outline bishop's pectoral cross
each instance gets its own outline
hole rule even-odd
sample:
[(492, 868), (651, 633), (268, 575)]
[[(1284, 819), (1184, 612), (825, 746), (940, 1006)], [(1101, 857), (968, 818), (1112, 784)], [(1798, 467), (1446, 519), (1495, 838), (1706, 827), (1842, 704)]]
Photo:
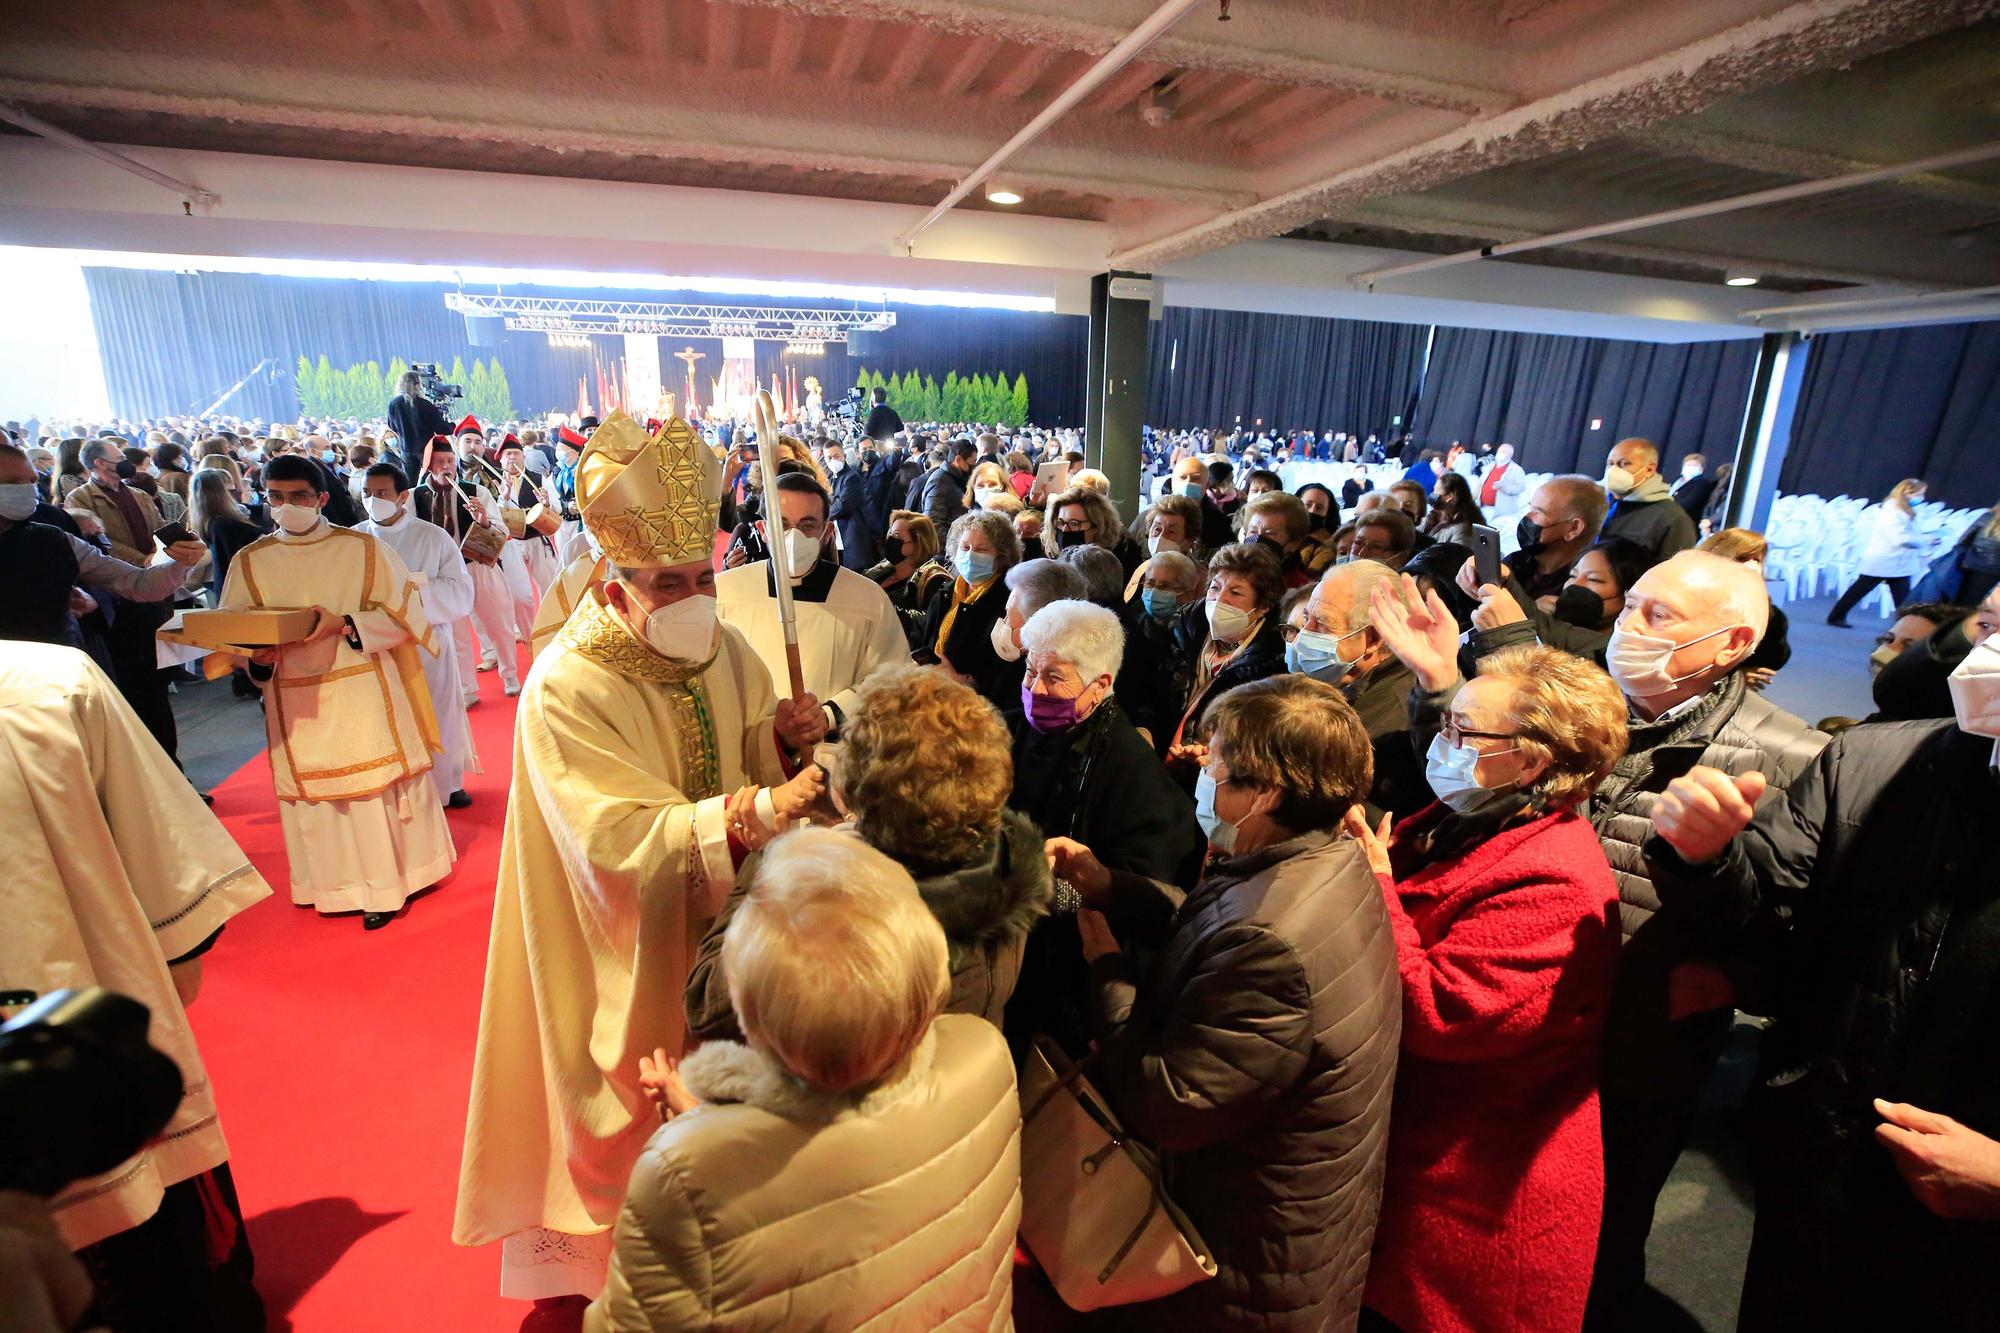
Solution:
[(687, 388), (686, 411), (692, 413), (697, 404), (695, 369), (695, 363), (701, 359), (705, 359), (705, 354), (695, 352), (691, 346), (685, 346), (682, 350), (673, 354), (674, 358), (684, 362), (687, 373)]

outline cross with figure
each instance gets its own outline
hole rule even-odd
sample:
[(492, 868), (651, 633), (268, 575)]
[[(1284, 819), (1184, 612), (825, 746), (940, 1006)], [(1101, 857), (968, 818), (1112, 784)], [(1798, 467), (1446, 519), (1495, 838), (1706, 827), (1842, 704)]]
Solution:
[(685, 346), (682, 350), (672, 355), (683, 362), (687, 371), (687, 404), (690, 411), (696, 406), (695, 362), (705, 358), (705, 354), (695, 352), (691, 346)]

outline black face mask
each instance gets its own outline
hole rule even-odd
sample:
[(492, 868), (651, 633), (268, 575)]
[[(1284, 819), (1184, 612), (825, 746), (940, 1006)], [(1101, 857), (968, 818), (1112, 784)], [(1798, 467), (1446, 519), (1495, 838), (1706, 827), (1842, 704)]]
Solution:
[(1256, 540), (1257, 544), (1269, 551), (1282, 562), (1286, 553), (1285, 545), (1266, 535), (1260, 535)]
[(1523, 516), (1517, 527), (1517, 538), (1519, 546), (1524, 549), (1539, 549), (1544, 543), (1543, 530), (1530, 516)]
[(1310, 513), (1310, 531), (1317, 533), (1327, 531), (1330, 526), (1330, 516), (1326, 514)]
[(894, 535), (887, 535), (883, 541), (883, 551), (885, 559), (892, 564), (900, 563), (905, 553), (905, 543), (902, 537)]
[(1071, 549), (1086, 544), (1088, 540), (1088, 532), (1079, 531), (1059, 531), (1057, 535), (1057, 542), (1059, 549)]
[(1596, 630), (1602, 625), (1606, 617), (1606, 604), (1599, 594), (1581, 585), (1572, 584), (1563, 588), (1557, 598), (1553, 613), (1556, 619), (1587, 629)]

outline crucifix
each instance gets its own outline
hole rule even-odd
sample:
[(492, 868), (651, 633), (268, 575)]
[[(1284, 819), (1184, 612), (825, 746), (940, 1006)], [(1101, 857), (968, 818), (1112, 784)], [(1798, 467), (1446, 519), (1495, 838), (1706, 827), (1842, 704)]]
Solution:
[(672, 356), (684, 362), (687, 372), (687, 396), (686, 401), (688, 413), (692, 414), (697, 404), (696, 391), (695, 364), (699, 359), (704, 359), (705, 355), (694, 351), (691, 346), (686, 346)]

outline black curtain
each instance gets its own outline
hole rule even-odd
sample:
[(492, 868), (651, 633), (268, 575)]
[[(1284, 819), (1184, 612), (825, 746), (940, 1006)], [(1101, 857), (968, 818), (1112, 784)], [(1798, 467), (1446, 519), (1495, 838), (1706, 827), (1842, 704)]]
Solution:
[(1685, 454), (1701, 451), (1712, 465), (1733, 455), (1748, 399), (1758, 345), (1753, 339), (1671, 344), (1439, 327), (1415, 416), (1414, 433), (1426, 447), (1444, 449), (1456, 440), (1467, 444), (1512, 442), (1524, 466), (1536, 471), (1599, 473), (1611, 446), (1625, 437), (1643, 436), (1661, 447), (1663, 470), (1670, 472)]
[(1812, 338), (1791, 440), (1779, 482), (1784, 493), (1851, 494), (1878, 500), (1906, 476), (1924, 478), (1931, 498), (1956, 507), (1987, 506), (2000, 499), (2000, 321), (1825, 334)]
[[(290, 421), (299, 409), (292, 381), (298, 358), (326, 355), (336, 369), (367, 362), (498, 359), (508, 377), (517, 414), (573, 409), (581, 378), (595, 403), (597, 370), (623, 356), (623, 339), (595, 336), (589, 349), (553, 349), (541, 333), (499, 332), (493, 347), (472, 347), (462, 317), (443, 306), (447, 284), (86, 267), (84, 271), (113, 410), (122, 417), (141, 418), (198, 411), (266, 357), (274, 371), (254, 378), (222, 409), (229, 414)], [(1081, 425), (1088, 321), (1080, 316), (950, 307), (892, 306), (899, 323), (880, 337), (880, 355), (851, 359), (843, 343), (831, 343), (823, 356), (785, 357), (778, 343), (759, 344), (758, 369), (762, 385), (786, 361), (819, 378), (829, 401), (847, 391), (860, 368), (945, 377), (947, 373), (1028, 376), (1031, 419), (1046, 425)], [(726, 296), (697, 292), (629, 292), (532, 287), (523, 294), (552, 297), (800, 308), (841, 305), (827, 300)], [(719, 339), (661, 339), (662, 384), (683, 397), (687, 367), (671, 355), (687, 346), (705, 355), (694, 367), (703, 402), (709, 401), (708, 380), (721, 372)]]
[(1150, 327), (1147, 422), (1165, 429), (1252, 427), (1259, 417), (1269, 429), (1390, 433), (1393, 417), (1408, 417), (1420, 377), (1429, 326), (1169, 306)]

